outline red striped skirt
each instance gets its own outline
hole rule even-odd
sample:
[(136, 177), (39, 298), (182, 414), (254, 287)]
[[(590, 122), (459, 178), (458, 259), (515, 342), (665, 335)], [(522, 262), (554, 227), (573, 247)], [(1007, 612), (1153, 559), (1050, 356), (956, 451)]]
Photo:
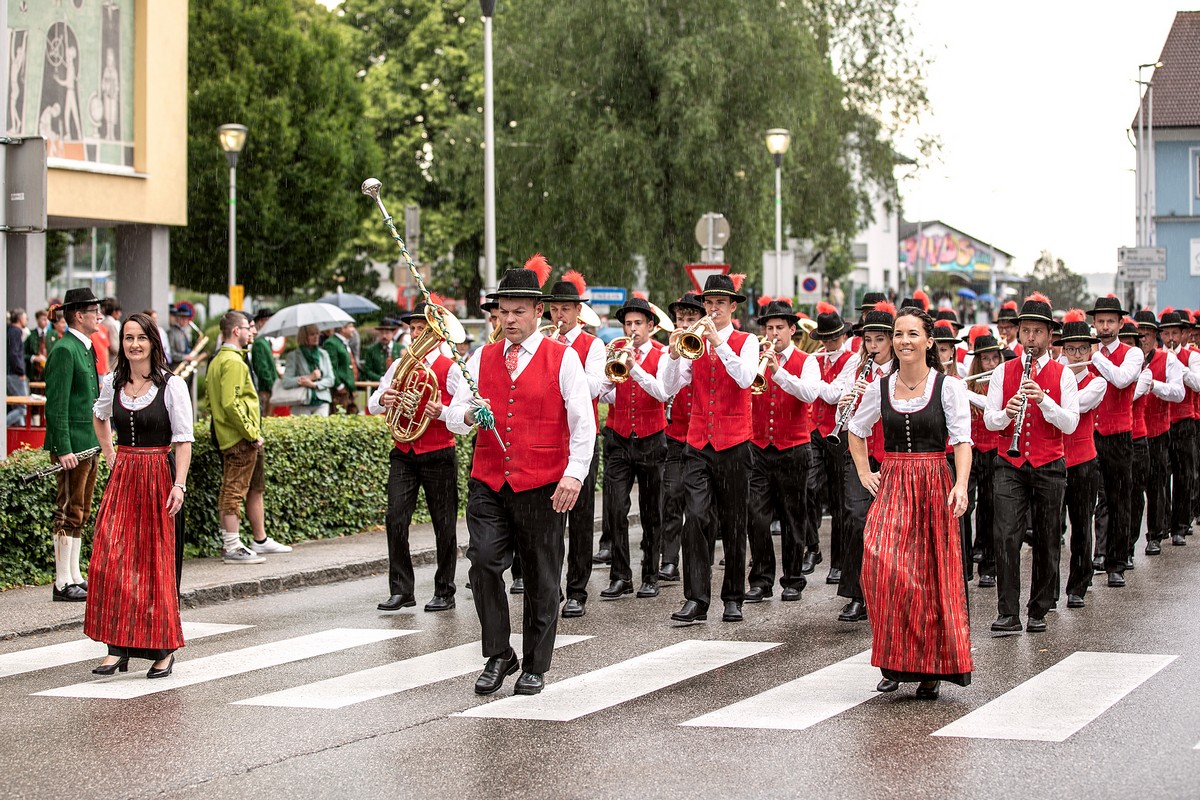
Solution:
[(966, 592), (964, 583), (959, 524), (946, 500), (951, 488), (950, 471), (943, 452), (929, 453), (887, 453), (882, 463), (879, 493), (866, 516), (861, 584), (872, 626), (872, 664), (894, 679), (911, 681), (944, 680), (969, 685), (972, 662)]
[(184, 646), (179, 610), (175, 571), (175, 523), (165, 508), (173, 483), (167, 457), (170, 447), (137, 448), (121, 447), (98, 511), (88, 575), (89, 586), (85, 614), (84, 632), (90, 639), (121, 647), (171, 650)]

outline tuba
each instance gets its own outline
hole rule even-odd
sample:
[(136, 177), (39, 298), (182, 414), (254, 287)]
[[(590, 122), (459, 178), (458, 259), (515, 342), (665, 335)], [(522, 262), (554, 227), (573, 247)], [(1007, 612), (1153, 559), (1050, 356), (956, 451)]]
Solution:
[(692, 325), (685, 329), (675, 345), (675, 351), (681, 356), (689, 360), (697, 360), (705, 353), (705, 341), (703, 333), (706, 321), (710, 318), (705, 316)]
[(772, 341), (767, 340), (760, 343), (760, 356), (756, 373), (752, 381), (750, 389), (752, 395), (760, 395), (767, 389), (767, 381), (766, 376), (771, 362), (774, 345)]
[[(458, 344), (466, 340), (466, 334), (460, 322), (446, 308), (430, 303), (425, 310), (426, 328), (401, 356), (401, 364), (397, 367), (390, 388), (399, 393), (399, 400), (386, 410), (387, 427), (396, 443), (412, 443), (424, 433), (430, 420), (423, 414), (427, 404), (438, 397), (440, 389), (436, 376), (424, 361), (425, 357), (446, 342)], [(445, 328), (441, 324), (441, 320), (445, 320)]]
[(604, 367), (604, 372), (607, 379), (614, 384), (620, 384), (628, 380), (632, 358), (632, 353), (630, 349), (633, 341), (628, 337), (618, 337), (610, 342), (606, 347), (606, 361)]

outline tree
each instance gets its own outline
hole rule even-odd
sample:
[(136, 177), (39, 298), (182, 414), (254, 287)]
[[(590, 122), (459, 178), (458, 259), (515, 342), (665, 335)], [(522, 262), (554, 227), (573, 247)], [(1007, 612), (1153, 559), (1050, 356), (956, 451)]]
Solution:
[(172, 233), (172, 266), (175, 282), (200, 291), (226, 291), (228, 164), (216, 141), (216, 127), (226, 122), (247, 124), (250, 133), (238, 163), (238, 279), (251, 294), (289, 292), (329, 265), (371, 210), (358, 193), (358, 185), (378, 164), (378, 152), (369, 125), (363, 123), (366, 111), (350, 50), (351, 32), (310, 0), (196, 0), (191, 4), (189, 50), (188, 226)]
[(1067, 268), (1063, 260), (1054, 258), (1050, 250), (1043, 250), (1034, 265), (1028, 287), (1030, 292), (1038, 291), (1050, 298), (1055, 308), (1060, 309), (1081, 308), (1086, 309), (1091, 298), (1089, 294), (1087, 282), (1085, 278)]

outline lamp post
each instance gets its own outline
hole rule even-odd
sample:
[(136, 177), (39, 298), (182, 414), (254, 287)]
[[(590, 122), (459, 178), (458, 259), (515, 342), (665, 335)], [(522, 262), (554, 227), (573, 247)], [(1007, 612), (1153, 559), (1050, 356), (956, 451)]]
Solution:
[(484, 171), (485, 239), (485, 289), (490, 292), (495, 290), (497, 283), (495, 203), (495, 152), (492, 31), (492, 19), (495, 10), (496, 0), (480, 0), (484, 26), (484, 76), (485, 80), (484, 113), (484, 137), (485, 159)]
[(229, 252), (228, 275), (230, 309), (240, 309), (243, 304), (240, 288), (237, 284), (236, 275), (236, 166), (239, 154), (243, 148), (248, 130), (246, 126), (239, 124), (225, 124), (218, 127), (218, 133), (220, 144), (228, 159), (230, 171), (229, 194)]
[[(765, 135), (766, 147), (773, 157), (775, 165), (775, 288), (777, 294), (781, 292), (783, 281), (782, 248), (782, 215), (781, 182), (783, 156), (790, 147), (790, 131), (786, 129), (776, 128), (767, 131)], [(790, 297), (792, 293), (789, 288), (785, 295)]]

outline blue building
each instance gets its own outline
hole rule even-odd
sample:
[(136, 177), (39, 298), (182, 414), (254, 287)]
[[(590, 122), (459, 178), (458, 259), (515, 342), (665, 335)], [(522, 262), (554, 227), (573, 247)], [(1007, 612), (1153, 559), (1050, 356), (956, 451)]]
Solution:
[[(1154, 69), (1142, 101), (1141, 123), (1146, 131), (1147, 158), (1139, 158), (1138, 219), (1139, 243), (1167, 248), (1166, 280), (1158, 283), (1155, 300), (1158, 307), (1173, 306), (1194, 309), (1200, 306), (1200, 11), (1178, 12), (1160, 57), (1161, 67)], [(1136, 292), (1139, 301), (1152, 301), (1149, 296)], [(1133, 122), (1135, 138), (1139, 132), (1139, 118)]]

